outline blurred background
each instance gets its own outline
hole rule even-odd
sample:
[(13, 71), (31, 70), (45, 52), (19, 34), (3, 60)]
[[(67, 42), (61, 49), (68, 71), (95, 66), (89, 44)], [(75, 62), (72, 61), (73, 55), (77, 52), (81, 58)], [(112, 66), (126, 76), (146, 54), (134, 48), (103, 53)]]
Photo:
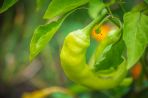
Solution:
[[(62, 26), (51, 41), (35, 59), (31, 63), (29, 60), (29, 44), (34, 31), (37, 26), (43, 24), (48, 20), (43, 20), (42, 18), (51, 0), (18, 0), (18, 2), (6, 11), (0, 15), (0, 98), (42, 98), (40, 97), (28, 97), (33, 96), (32, 92), (36, 93), (41, 94), (43, 90), (47, 90), (48, 94), (45, 98), (148, 98), (148, 82), (147, 80), (148, 72), (147, 68), (148, 64), (147, 60), (142, 61), (144, 59), (148, 59), (148, 49), (146, 50), (141, 63), (146, 65), (145, 68), (139, 67), (142, 70), (139, 77), (135, 79), (131, 86), (127, 88), (117, 88), (112, 90), (106, 91), (97, 91), (86, 88), (76, 84), (66, 78), (60, 65), (60, 61), (59, 57), (61, 46), (62, 48), (63, 41), (68, 32), (75, 30), (79, 28), (82, 28), (88, 24), (91, 20), (86, 9), (80, 9), (75, 12), (68, 17), (64, 22)], [(112, 6), (113, 13), (122, 19), (124, 12), (129, 11), (132, 7), (135, 4), (143, 0), (126, 0), (123, 3), (124, 9), (119, 6)], [(0, 1), (0, 7), (2, 4), (3, 0)], [(88, 8), (88, 5), (84, 5), (84, 7)], [(91, 49), (90, 50), (91, 53)]]

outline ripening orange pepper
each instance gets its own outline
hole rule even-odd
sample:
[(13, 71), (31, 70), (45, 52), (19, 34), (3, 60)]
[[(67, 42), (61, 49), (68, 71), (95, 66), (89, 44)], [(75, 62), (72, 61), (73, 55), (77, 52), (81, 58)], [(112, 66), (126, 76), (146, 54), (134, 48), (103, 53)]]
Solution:
[(112, 26), (108, 24), (105, 24), (101, 25), (100, 29), (97, 24), (96, 26), (95, 26), (92, 31), (92, 37), (94, 37), (97, 41), (101, 41), (106, 37), (108, 32), (111, 30)]
[(131, 70), (131, 74), (132, 76), (135, 80), (139, 78), (142, 70), (142, 65), (139, 63), (137, 63)]

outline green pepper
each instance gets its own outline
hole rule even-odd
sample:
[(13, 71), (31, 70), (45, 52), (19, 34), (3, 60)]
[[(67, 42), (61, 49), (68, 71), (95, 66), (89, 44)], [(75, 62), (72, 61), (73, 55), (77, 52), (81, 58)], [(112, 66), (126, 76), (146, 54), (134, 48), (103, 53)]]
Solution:
[[(65, 73), (68, 78), (77, 83), (94, 89), (102, 90), (109, 89), (113, 88), (117, 86), (122, 82), (126, 75), (127, 71), (126, 65), (126, 61), (124, 58), (124, 61), (120, 64), (116, 70), (106, 73), (102, 73), (98, 74), (94, 72), (93, 71), (91, 67), (86, 62), (86, 56), (87, 48), (89, 47), (90, 43), (90, 35), (89, 33), (92, 28), (97, 22), (101, 22), (101, 20), (105, 17), (106, 17), (107, 12), (102, 12), (101, 15), (86, 27), (83, 29), (74, 31), (68, 34), (64, 41), (64, 44), (62, 48), (60, 56), (62, 68), (63, 68)], [(96, 56), (100, 55), (101, 51), (103, 51), (105, 47), (106, 47), (110, 44), (114, 43), (119, 40), (121, 34), (120, 29), (117, 29), (103, 41), (100, 43), (102, 43), (99, 47), (99, 52), (96, 52)]]

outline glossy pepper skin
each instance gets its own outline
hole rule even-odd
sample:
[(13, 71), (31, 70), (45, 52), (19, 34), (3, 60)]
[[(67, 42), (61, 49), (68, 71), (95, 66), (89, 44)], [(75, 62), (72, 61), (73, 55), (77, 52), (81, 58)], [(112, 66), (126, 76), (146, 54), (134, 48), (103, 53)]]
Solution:
[[(87, 48), (89, 47), (90, 43), (90, 34), (88, 33), (90, 29), (85, 29), (85, 28), (83, 29), (74, 31), (68, 34), (64, 41), (60, 56), (61, 62), (62, 67), (67, 77), (73, 81), (77, 83), (88, 87), (94, 89), (100, 90), (104, 90), (113, 88), (117, 86), (122, 82), (126, 75), (127, 71), (126, 64), (126, 60), (124, 60), (119, 66), (118, 64), (118, 68), (108, 73), (98, 73), (100, 74), (95, 73), (92, 69), (86, 62), (86, 56)], [(111, 32), (111, 36), (109, 33), (109, 36), (103, 41), (102, 41), (100, 46), (99, 47), (99, 54), (97, 54), (97, 56), (100, 55), (101, 51), (108, 45), (117, 42), (120, 37), (121, 33), (119, 29), (118, 29), (113, 32)], [(88, 27), (92, 28), (91, 26)], [(93, 25), (92, 23), (91, 25)]]
[(69, 79), (73, 80), (73, 81), (91, 88), (96, 89), (109, 89), (118, 86), (120, 83), (125, 77), (127, 71), (126, 70), (126, 63), (125, 61), (120, 64), (117, 70), (116, 70), (110, 74), (106, 75), (99, 76), (94, 73), (93, 72), (86, 63), (86, 54), (87, 48), (88, 48), (90, 44), (90, 40), (89, 36), (88, 36), (80, 30), (76, 30), (78, 31), (71, 32), (65, 39), (63, 47), (61, 53), (60, 57), (61, 59), (62, 68), (63, 68), (65, 73), (69, 78)]

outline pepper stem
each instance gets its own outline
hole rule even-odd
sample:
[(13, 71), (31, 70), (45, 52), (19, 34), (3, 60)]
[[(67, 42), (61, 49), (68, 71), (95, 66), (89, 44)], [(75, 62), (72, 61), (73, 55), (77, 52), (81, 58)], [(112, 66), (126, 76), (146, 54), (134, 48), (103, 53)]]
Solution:
[(94, 26), (96, 23), (101, 23), (101, 21), (103, 21), (107, 14), (107, 10), (105, 9), (103, 9), (101, 13), (101, 15), (100, 15), (95, 19), (88, 25), (84, 28), (81, 30), (85, 33), (87, 34), (85, 35), (89, 35), (91, 30)]

